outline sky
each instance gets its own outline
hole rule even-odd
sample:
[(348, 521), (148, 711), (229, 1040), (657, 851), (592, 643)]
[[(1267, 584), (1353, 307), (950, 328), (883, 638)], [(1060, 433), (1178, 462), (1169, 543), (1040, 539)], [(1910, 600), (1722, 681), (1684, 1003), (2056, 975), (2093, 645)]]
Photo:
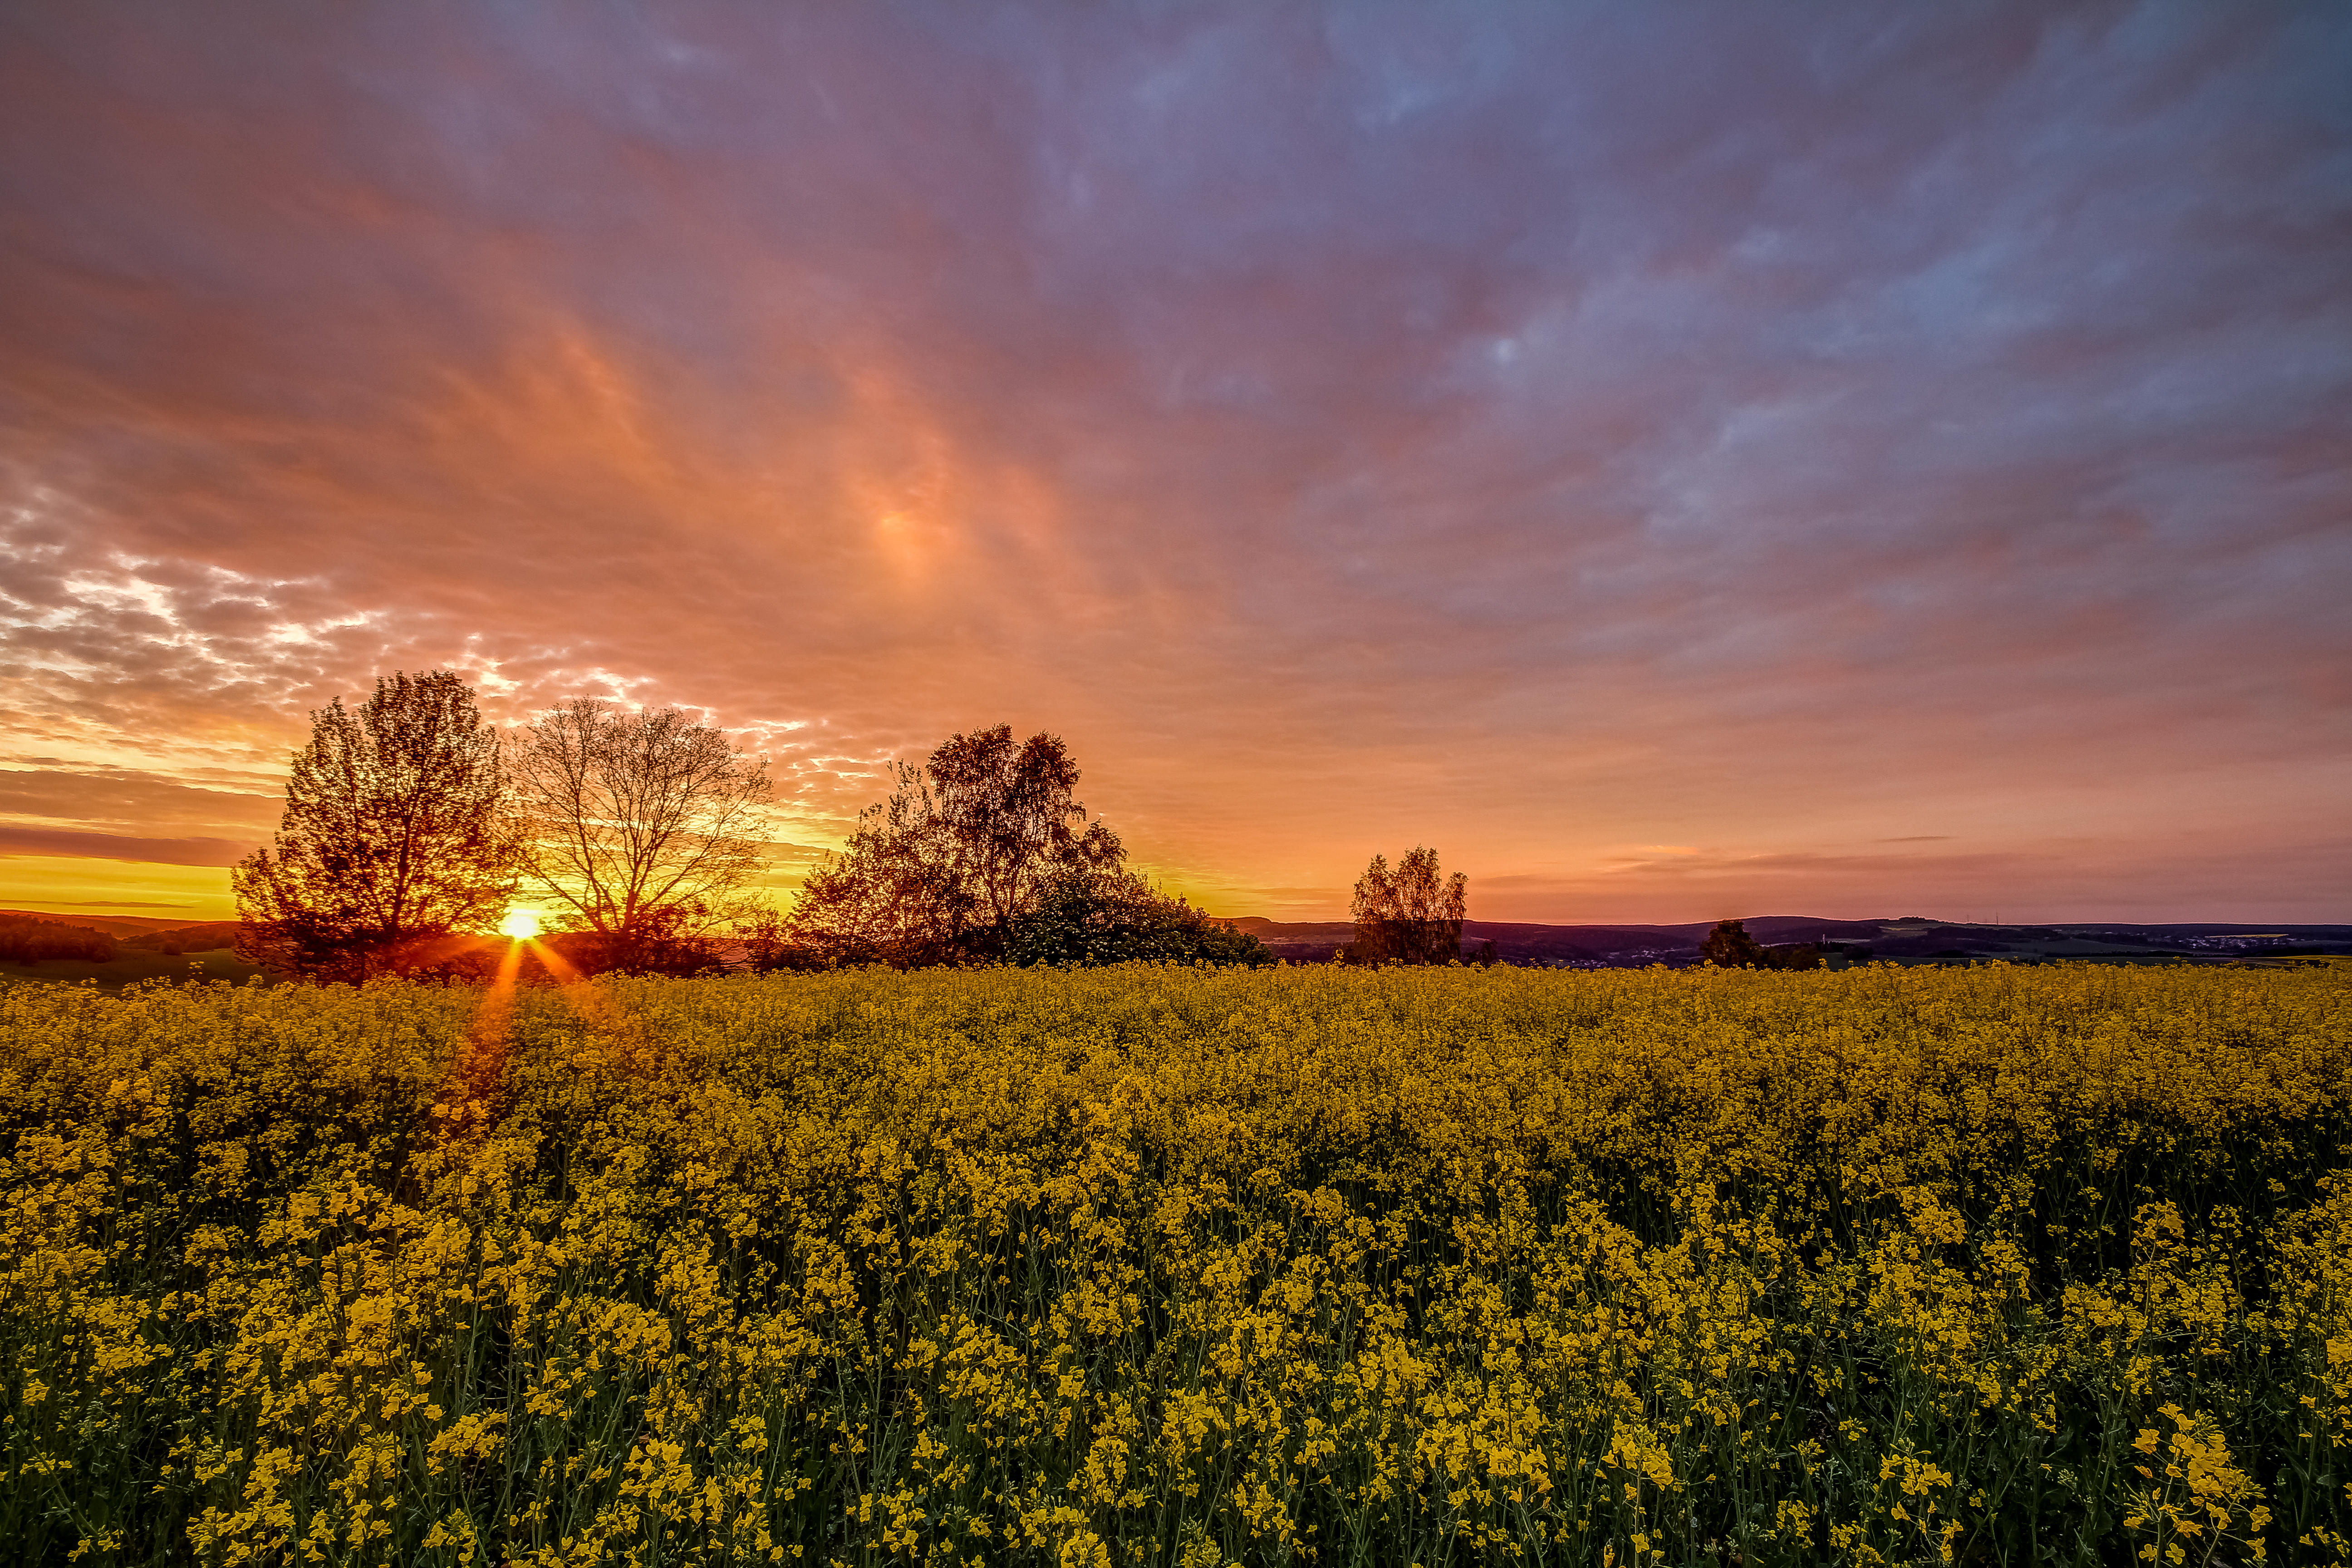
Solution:
[(887, 763), (994, 722), (1061, 734), (1137, 865), (1219, 914), (1339, 919), (1369, 856), (1433, 845), (1483, 920), (1668, 922), (1767, 913), (2016, 920), (2352, 921), (2352, 9), (2338, 5), (89, 5), (0, 10), (0, 906), (195, 919), (228, 915), (226, 866), (270, 832), (309, 711), (394, 669), (457, 668), (502, 725), (579, 694), (688, 710), (770, 761), (778, 895), (885, 790)]

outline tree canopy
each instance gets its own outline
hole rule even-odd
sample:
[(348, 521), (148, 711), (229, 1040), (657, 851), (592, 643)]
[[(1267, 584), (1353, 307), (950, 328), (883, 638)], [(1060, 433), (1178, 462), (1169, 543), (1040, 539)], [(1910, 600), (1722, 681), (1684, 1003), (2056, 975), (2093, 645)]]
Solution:
[(1461, 958), (1461, 932), (1466, 915), (1466, 875), (1442, 876), (1435, 849), (1417, 846), (1391, 870), (1383, 856), (1376, 854), (1356, 886), (1351, 902), (1356, 938), (1340, 954), (1349, 963), (1447, 963)]
[(404, 956), (453, 932), (486, 930), (499, 919), (515, 883), (514, 856), (500, 816), (502, 777), (497, 736), (479, 718), (470, 688), (452, 671), (383, 677), (355, 713), (337, 700), (312, 714), (312, 739), (293, 759), (284, 811), (274, 839), (232, 869), (232, 885), (243, 927), (238, 950), (251, 961), (321, 978), (355, 980), (402, 968)]
[(1119, 838), (1073, 796), (1080, 773), (1059, 737), (1041, 732), (1015, 743), (1008, 725), (952, 736), (919, 769), (899, 764), (892, 795), (862, 815), (846, 845), (808, 877), (788, 922), (793, 942), (834, 962), (881, 962), (902, 965), (998, 961), (1014, 950), (1019, 919), (1037, 907), (1048, 882), (1070, 870), (1114, 870), (1125, 858)]

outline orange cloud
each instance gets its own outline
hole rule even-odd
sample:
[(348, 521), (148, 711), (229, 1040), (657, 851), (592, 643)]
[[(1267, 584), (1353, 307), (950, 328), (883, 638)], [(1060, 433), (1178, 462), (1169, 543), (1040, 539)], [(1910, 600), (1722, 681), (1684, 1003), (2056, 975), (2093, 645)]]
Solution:
[(2347, 366), (2335, 111), (2352, 30), (2324, 11), (1916, 12), (1896, 20), (1538, 10), (1461, 17), (1299, 11), (1079, 25), (1018, 7), (984, 13), (763, 10), (404, 18), (337, 10), (258, 35), (173, 11), (26, 13), (0, 53), (0, 157), (15, 235), (0, 274), (0, 761), (28, 773), (142, 774), (257, 800), (213, 821), (166, 796), (0, 812), (21, 833), (239, 844), (263, 830), (306, 711), (393, 668), (461, 668), (504, 722), (579, 692), (693, 707), (772, 758), (781, 841), (833, 844), (899, 758), (995, 721), (1063, 733), (1087, 771), (1082, 792), (1160, 877), (1223, 911), (1336, 915), (1369, 854), (1436, 843), (1487, 917), (1695, 920), (1749, 902), (1866, 915), (2001, 889), (2012, 913), (2342, 919), (2346, 731)]

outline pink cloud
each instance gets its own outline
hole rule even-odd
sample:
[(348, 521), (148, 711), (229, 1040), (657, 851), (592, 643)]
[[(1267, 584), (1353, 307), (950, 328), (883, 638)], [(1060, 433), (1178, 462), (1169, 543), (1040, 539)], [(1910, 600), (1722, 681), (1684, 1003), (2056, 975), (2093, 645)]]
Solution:
[[(579, 691), (695, 706), (773, 757), (791, 843), (838, 834), (897, 756), (996, 720), (1063, 732), (1088, 771), (1083, 793), (1154, 866), (1222, 908), (1335, 913), (1369, 853), (1437, 842), (1517, 918), (1703, 918), (1733, 896), (1871, 913), (2000, 884), (2016, 910), (2341, 918), (2352, 471), (2339, 437), (2352, 402), (2347, 25), (2326, 11), (1969, 11), (1405, 13), (1213, 10), (1146, 16), (774, 8), (442, 17), (368, 6), (237, 26), (163, 10), (23, 13), (0, 25), (0, 186), (16, 220), (0, 248), (0, 753), (249, 780), (279, 766), (308, 710), (393, 668), (465, 668), (502, 719)], [(1623, 845), (1732, 846), (1720, 862), (1611, 860)], [(1969, 855), (1934, 861), (1868, 847), (1948, 835)], [(115, 823), (37, 829), (173, 837), (129, 809)]]

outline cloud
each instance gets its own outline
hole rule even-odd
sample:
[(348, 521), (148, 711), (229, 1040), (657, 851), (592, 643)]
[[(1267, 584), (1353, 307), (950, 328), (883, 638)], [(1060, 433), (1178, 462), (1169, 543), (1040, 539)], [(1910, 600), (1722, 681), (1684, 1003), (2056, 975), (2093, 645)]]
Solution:
[[(503, 721), (579, 692), (692, 705), (771, 755), (792, 843), (833, 843), (898, 758), (998, 719), (1064, 733), (1088, 772), (1082, 794), (1179, 885), (1334, 912), (1371, 850), (1438, 841), (1450, 862), (1576, 889), (1623, 845), (1739, 845), (1785, 864), (1790, 898), (1860, 885), (1905, 904), (1923, 864), (1843, 857), (1928, 821), (1999, 858), (2019, 901), (2172, 900), (2169, 837), (2233, 847), (2242, 894), (2345, 912), (2279, 821), (2327, 821), (2347, 782), (2352, 318), (2340, 271), (2352, 235), (2352, 25), (2327, 8), (2200, 9), (2098, 8), (1493, 10), (906, 11), (777, 7), (433, 15), (363, 5), (239, 26), (173, 11), (19, 10), (0, 25), (0, 750), (169, 781), (233, 783), (279, 770), (308, 710), (393, 668), (463, 668)], [(68, 831), (231, 838), (268, 815), (181, 822), (205, 802), (121, 795)], [(2072, 836), (2105, 846), (2062, 873), (2022, 847)], [(1689, 885), (1662, 859), (1606, 874), (1610, 887)]]
[(27, 828), (0, 824), (0, 856), (81, 857), (175, 866), (227, 867), (235, 864), (256, 847), (253, 843), (199, 837), (163, 838)]
[(126, 827), (238, 829), (256, 840), (275, 827), (283, 797), (196, 787), (152, 773), (126, 770), (0, 769), (0, 816), (64, 823), (103, 831)]

